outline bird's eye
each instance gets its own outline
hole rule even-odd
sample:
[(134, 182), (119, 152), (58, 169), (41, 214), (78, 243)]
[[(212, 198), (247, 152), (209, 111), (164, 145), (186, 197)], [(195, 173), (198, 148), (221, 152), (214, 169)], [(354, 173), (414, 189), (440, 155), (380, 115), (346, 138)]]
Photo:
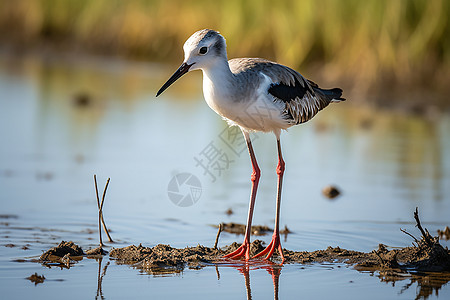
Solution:
[(207, 53), (208, 49), (207, 47), (201, 47), (199, 51), (199, 54), (203, 55)]

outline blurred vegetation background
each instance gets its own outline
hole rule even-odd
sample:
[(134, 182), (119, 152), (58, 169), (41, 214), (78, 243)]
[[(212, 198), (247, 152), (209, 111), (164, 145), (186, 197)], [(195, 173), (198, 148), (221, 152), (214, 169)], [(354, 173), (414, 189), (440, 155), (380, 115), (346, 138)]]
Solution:
[[(431, 90), (437, 94), (430, 101), (435, 102), (438, 97), (442, 103), (447, 103), (450, 73), (450, 0), (304, 0), (300, 1), (278, 0), (218, 0), (214, 1), (200, 0), (186, 1), (150, 0), (1, 0), (0, 5), (0, 45), (2, 49), (12, 49), (17, 53), (51, 48), (57, 52), (66, 51), (124, 56), (128, 58), (151, 61), (180, 63), (183, 55), (182, 44), (195, 31), (204, 28), (219, 30), (227, 40), (229, 58), (245, 56), (252, 57), (264, 57), (291, 66), (314, 80), (320, 80), (342, 86), (356, 93), (393, 95), (395, 89), (396, 98), (421, 98)], [(419, 89), (428, 91), (420, 94)]]

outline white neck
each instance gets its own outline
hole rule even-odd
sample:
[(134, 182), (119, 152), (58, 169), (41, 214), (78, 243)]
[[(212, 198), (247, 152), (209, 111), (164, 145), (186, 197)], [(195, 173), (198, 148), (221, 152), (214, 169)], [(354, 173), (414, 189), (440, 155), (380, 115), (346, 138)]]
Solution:
[(233, 84), (235, 77), (229, 67), (228, 62), (225, 58), (224, 60), (219, 60), (205, 68), (202, 69), (203, 73), (203, 91), (205, 99), (210, 108), (220, 115), (224, 116), (226, 115), (225, 111), (228, 105), (226, 103), (233, 99), (236, 94), (233, 88)]
[(210, 65), (206, 68), (202, 69), (204, 76), (204, 82), (206, 79), (208, 80), (215, 84), (216, 87), (222, 86), (224, 83), (231, 82), (234, 78), (233, 79), (234, 76), (229, 67), (228, 61), (226, 60), (218, 60), (218, 61)]
[(217, 60), (215, 63), (210, 65), (206, 68), (202, 68), (203, 74), (203, 89), (205, 98), (207, 98), (209, 93), (213, 93), (214, 97), (222, 97), (226, 96), (230, 94), (232, 88), (232, 84), (234, 80), (234, 76), (229, 67), (228, 61), (224, 60)]

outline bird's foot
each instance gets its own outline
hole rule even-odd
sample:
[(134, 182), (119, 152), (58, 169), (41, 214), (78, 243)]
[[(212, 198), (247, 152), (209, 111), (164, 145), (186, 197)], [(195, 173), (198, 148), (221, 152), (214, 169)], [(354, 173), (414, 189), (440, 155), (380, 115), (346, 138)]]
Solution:
[(282, 261), (281, 260), (282, 265), (284, 261), (284, 258), (281, 245), (279, 232), (274, 232), (272, 239), (270, 243), (264, 250), (252, 257), (252, 258), (256, 258), (261, 257), (267, 254), (267, 256), (263, 259), (267, 260), (272, 256), (276, 248), (278, 251)]
[(244, 239), (244, 241), (240, 247), (239, 247), (234, 251), (224, 256), (224, 258), (237, 259), (239, 259), (245, 257), (245, 259), (247, 262), (250, 258), (250, 242), (246, 239)]

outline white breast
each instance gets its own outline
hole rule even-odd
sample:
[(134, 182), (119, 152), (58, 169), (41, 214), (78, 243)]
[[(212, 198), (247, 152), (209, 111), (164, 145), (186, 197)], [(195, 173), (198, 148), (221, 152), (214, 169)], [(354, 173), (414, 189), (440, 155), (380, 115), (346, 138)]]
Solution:
[(268, 87), (271, 83), (270, 78), (262, 74), (264, 79), (258, 89), (250, 93), (241, 93), (247, 98), (241, 99), (238, 91), (232, 87), (232, 83), (223, 80), (221, 84), (215, 84), (207, 73), (203, 73), (203, 90), (205, 99), (209, 107), (226, 120), (231, 125), (237, 125), (251, 131), (260, 131), (267, 132), (277, 130), (281, 128), (285, 129), (290, 126), (281, 116), (284, 106), (279, 103), (274, 102), (273, 99), (267, 92)]

